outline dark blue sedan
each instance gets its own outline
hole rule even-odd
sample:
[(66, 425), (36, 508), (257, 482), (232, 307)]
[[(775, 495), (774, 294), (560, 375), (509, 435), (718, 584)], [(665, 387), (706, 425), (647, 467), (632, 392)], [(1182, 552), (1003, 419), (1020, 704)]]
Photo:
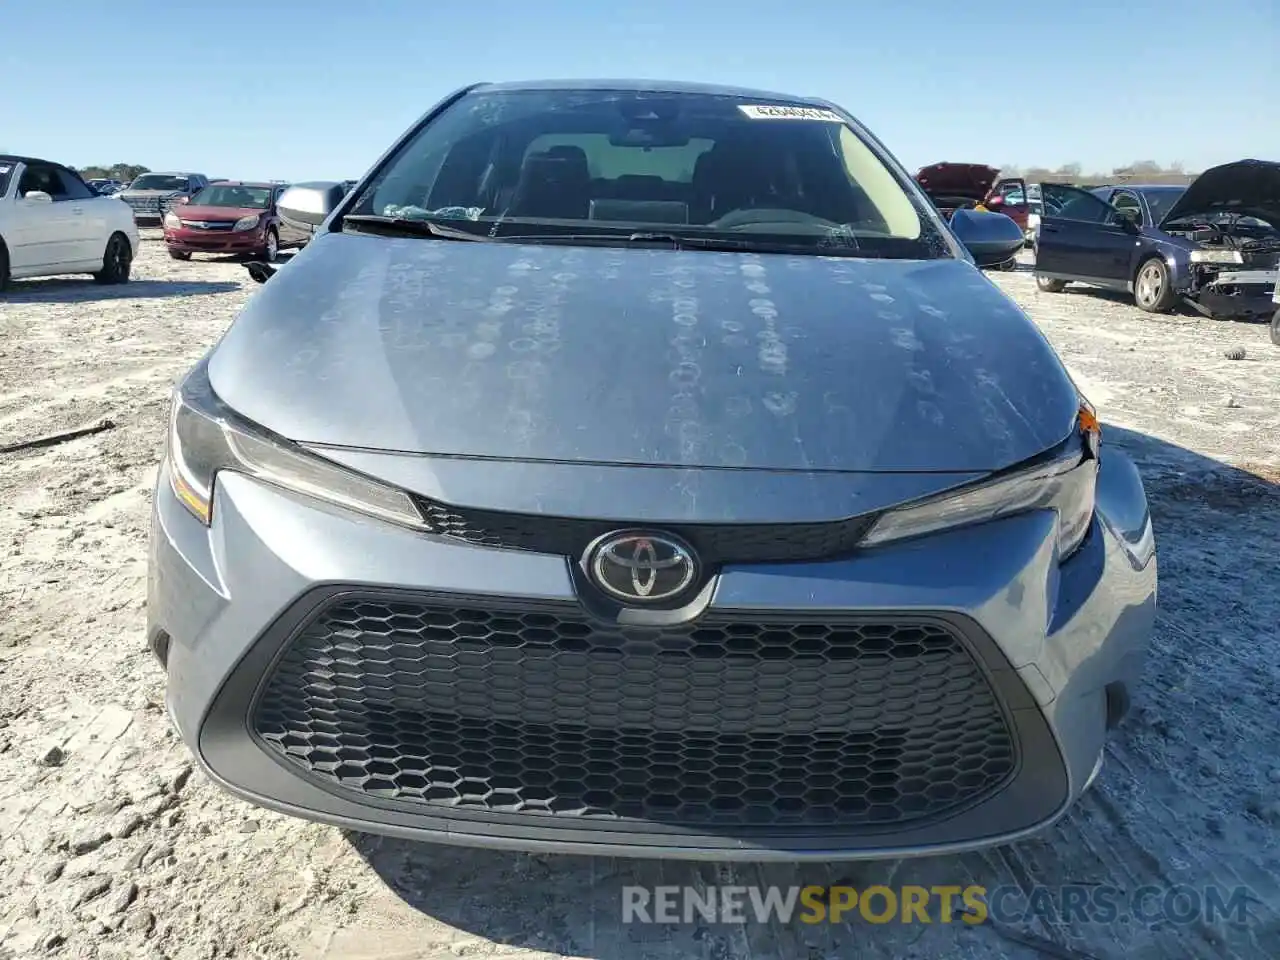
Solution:
[(1271, 299), (1280, 263), (1280, 163), (1245, 159), (1206, 171), (1189, 186), (1125, 184), (1087, 190), (1063, 184), (1042, 184), (1044, 210), (1035, 241), (1037, 284), (1045, 292), (1061, 292), (1069, 281), (1131, 293), (1138, 307), (1148, 312), (1164, 312), (1183, 302), (1209, 317), (1225, 319), (1269, 316), (1274, 309)]

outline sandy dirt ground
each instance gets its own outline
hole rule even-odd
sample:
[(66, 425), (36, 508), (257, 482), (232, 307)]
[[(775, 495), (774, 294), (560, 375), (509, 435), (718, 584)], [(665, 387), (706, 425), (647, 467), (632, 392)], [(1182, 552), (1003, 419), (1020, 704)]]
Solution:
[[(1128, 448), (1145, 473), (1161, 553), (1161, 606), (1154, 655), (1135, 713), (1110, 744), (1100, 781), (1070, 815), (1040, 839), (968, 856), (826, 867), (738, 867), (513, 855), (424, 846), (351, 834), (257, 810), (220, 792), (195, 771), (165, 718), (161, 672), (143, 645), (148, 506), (171, 384), (225, 329), (255, 288), (241, 265), (224, 261), (173, 262), (154, 237), (146, 242), (129, 286), (101, 288), (82, 278), (18, 282), (0, 298), (0, 445), (110, 419), (114, 428), (47, 448), (0, 454), (0, 958), (42, 956), (139, 960), (238, 957), (362, 960), (429, 957), (750, 958), (1191, 958), (1280, 956), (1280, 487), (1280, 355), (1262, 325), (1217, 323), (1188, 315), (1149, 317), (1117, 297), (1079, 290), (1040, 294), (1027, 268), (992, 275), (1042, 327), (1104, 416), (1106, 444)], [(623, 925), (620, 904), (623, 885), (834, 884), (1114, 885), (1129, 892), (1150, 884), (1250, 889), (1247, 922), (1087, 922), (1054, 913), (1013, 924)]]

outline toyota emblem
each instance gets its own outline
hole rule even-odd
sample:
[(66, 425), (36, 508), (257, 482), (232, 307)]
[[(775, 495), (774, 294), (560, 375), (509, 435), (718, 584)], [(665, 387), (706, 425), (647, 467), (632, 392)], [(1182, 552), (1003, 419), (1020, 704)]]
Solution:
[(589, 554), (589, 568), (592, 579), (598, 587), (615, 599), (632, 603), (652, 603), (668, 600), (679, 595), (693, 583), (697, 575), (697, 564), (690, 549), (675, 539), (657, 534), (628, 532), (612, 534), (601, 540)]

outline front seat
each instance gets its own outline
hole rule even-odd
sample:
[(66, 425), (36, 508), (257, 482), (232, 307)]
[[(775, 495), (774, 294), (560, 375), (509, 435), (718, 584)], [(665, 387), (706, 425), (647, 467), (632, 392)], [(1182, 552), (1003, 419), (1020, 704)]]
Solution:
[(543, 152), (531, 154), (525, 159), (507, 214), (513, 217), (561, 219), (586, 219), (588, 215), (591, 187), (591, 178), (585, 154), (579, 147), (564, 145)]
[(735, 210), (752, 208), (765, 200), (771, 195), (769, 173), (766, 161), (745, 144), (733, 144), (722, 142), (700, 156), (696, 162), (691, 184), (696, 206), (701, 222), (711, 222)]

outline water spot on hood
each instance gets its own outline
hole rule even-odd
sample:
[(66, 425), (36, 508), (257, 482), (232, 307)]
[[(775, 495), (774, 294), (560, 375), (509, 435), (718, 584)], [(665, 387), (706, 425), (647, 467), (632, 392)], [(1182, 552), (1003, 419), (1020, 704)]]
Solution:
[(752, 408), (751, 400), (745, 396), (731, 396), (725, 400), (725, 410), (726, 414), (732, 417), (738, 418), (747, 416), (750, 412)]
[(487, 359), (495, 354), (497, 348), (493, 343), (487, 342), (478, 342), (470, 345), (467, 350), (467, 354), (470, 359), (477, 360)]
[(746, 464), (747, 460), (747, 451), (742, 445), (734, 442), (725, 442), (720, 449), (720, 457), (723, 464), (727, 466), (742, 466)]
[(907, 372), (906, 376), (909, 386), (920, 394), (929, 395), (936, 395), (937, 391), (933, 381), (932, 372), (926, 369), (912, 369)]
[(916, 406), (919, 414), (921, 418), (937, 426), (942, 426), (944, 422), (944, 415), (941, 407), (937, 404), (928, 400), (918, 400)]
[(669, 375), (669, 380), (674, 384), (685, 386), (695, 383), (701, 377), (701, 369), (698, 364), (684, 360)]
[(775, 318), (779, 315), (776, 306), (772, 301), (764, 299), (752, 299), (749, 304), (752, 311), (755, 315), (764, 318)]
[(894, 298), (886, 293), (874, 292), (869, 295), (872, 300), (883, 303), (890, 303), (894, 302)]
[(766, 393), (761, 399), (768, 411), (778, 416), (785, 416), (793, 414), (797, 407), (798, 395), (795, 391), (786, 393), (776, 392)]
[(919, 309), (921, 312), (936, 318), (942, 319), (947, 317), (947, 313), (940, 309), (929, 304), (920, 304)]
[(506, 370), (509, 378), (517, 380), (536, 379), (546, 374), (546, 365), (536, 358), (514, 360), (508, 364)]
[(923, 345), (919, 338), (911, 329), (898, 327), (890, 329), (894, 344), (900, 348), (910, 350), (921, 350)]

